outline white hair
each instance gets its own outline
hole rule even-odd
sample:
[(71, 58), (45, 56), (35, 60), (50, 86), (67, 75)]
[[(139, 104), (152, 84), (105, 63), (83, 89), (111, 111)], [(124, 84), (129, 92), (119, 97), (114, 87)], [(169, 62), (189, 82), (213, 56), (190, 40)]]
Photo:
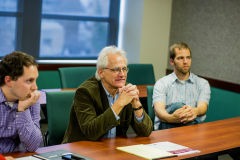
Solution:
[(113, 46), (108, 46), (103, 48), (100, 52), (98, 57), (97, 62), (96, 68), (97, 68), (95, 75), (95, 78), (98, 80), (100, 80), (100, 77), (98, 73), (99, 69), (101, 69), (107, 67), (108, 63), (108, 55), (111, 54), (118, 54), (125, 58), (127, 64), (126, 52), (123, 50), (112, 45)]

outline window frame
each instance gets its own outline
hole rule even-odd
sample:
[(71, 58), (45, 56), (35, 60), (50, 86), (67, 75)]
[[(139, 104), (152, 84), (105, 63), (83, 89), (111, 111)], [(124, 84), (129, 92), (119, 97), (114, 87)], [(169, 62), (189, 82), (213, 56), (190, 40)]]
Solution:
[[(58, 57), (54, 58), (50, 57), (46, 58), (39, 57), (40, 53), (40, 42), (41, 26), (41, 22), (42, 18), (52, 19), (71, 20), (87, 21), (98, 22), (105, 22), (109, 23), (107, 42), (106, 46), (107, 45), (117, 45), (118, 41), (119, 20), (120, 4), (120, 0), (109, 0), (109, 17), (104, 17), (76, 16), (66, 15), (42, 14), (42, 0), (18, 0), (18, 11), (15, 13), (10, 13), (4, 12), (4, 16), (9, 16), (16, 17), (16, 40), (15, 49), (20, 50), (29, 54), (33, 55), (40, 64), (73, 64), (73, 63), (77, 64), (81, 63), (82, 64), (95, 64), (97, 57), (93, 59), (88, 59), (79, 57), (77, 58), (66, 58), (64, 57), (60, 58)], [(1, 16), (2, 15), (0, 11)]]

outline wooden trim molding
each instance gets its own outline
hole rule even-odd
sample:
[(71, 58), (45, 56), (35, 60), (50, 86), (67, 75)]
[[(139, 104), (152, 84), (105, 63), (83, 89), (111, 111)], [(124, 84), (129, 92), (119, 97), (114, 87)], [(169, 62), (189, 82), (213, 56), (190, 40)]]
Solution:
[[(225, 81), (215, 79), (207, 77), (202, 76), (198, 75), (203, 78), (204, 78), (209, 81), (210, 86), (222, 89), (231, 91), (235, 92), (240, 93), (240, 84), (233, 83)], [(167, 75), (173, 72), (174, 71), (170, 69), (166, 69), (166, 73)]]
[(63, 67), (71, 67), (86, 66), (96, 66), (96, 64), (76, 64), (78, 63), (74, 64), (76, 63), (72, 63), (70, 64), (39, 64), (38, 70), (39, 69), (40, 71), (49, 70), (58, 70), (58, 68)]

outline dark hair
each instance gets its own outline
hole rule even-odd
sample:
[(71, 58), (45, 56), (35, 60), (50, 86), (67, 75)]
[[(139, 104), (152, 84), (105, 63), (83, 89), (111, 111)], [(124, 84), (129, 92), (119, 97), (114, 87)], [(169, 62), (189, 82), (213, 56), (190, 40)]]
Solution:
[(24, 66), (27, 67), (31, 66), (31, 65), (39, 67), (38, 66), (38, 65), (33, 56), (32, 56), (20, 51), (15, 51), (11, 53), (6, 55), (7, 56), (3, 57), (0, 63), (0, 86), (4, 85), (5, 83), (4, 79), (6, 75), (7, 76), (9, 76), (13, 79), (11, 80), (17, 80), (18, 78), (19, 77), (23, 75), (24, 70)]
[(182, 49), (188, 49), (190, 52), (190, 56), (191, 54), (191, 50), (189, 46), (185, 43), (183, 42), (179, 42), (181, 43), (176, 43), (170, 46), (170, 59), (174, 59), (176, 56), (175, 49), (177, 48), (181, 50)]

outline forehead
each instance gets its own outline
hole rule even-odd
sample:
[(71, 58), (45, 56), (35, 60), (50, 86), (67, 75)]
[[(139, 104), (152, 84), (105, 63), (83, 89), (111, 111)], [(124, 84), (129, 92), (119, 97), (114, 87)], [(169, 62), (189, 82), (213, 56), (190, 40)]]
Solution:
[(124, 57), (120, 54), (109, 54), (108, 57), (108, 65), (110, 66), (125, 65), (126, 65), (127, 62), (126, 61), (125, 57)]
[(38, 70), (37, 66), (32, 65), (27, 67), (25, 65), (23, 68), (23, 75), (21, 76), (26, 77), (37, 77), (38, 75)]
[(190, 56), (190, 50), (186, 48), (175, 48), (176, 57), (179, 56)]

